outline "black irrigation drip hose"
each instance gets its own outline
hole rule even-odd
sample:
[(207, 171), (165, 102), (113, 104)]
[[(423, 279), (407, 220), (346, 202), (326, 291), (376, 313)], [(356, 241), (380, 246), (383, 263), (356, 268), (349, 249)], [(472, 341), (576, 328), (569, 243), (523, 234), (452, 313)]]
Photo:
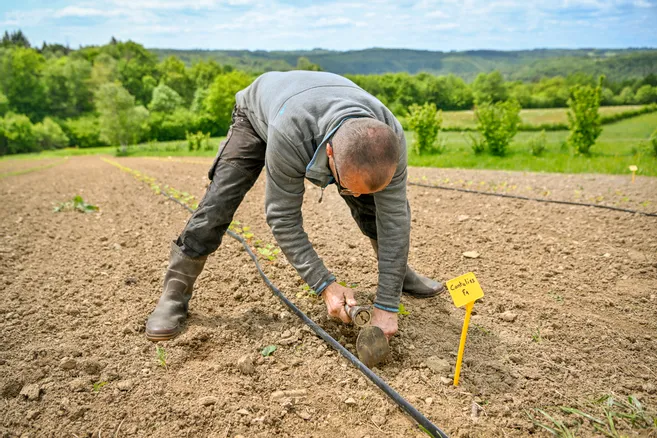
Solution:
[(429, 188), (455, 191), (483, 195), (500, 197), (547, 203), (551, 203), (569, 205), (590, 207), (643, 215), (653, 217), (657, 217), (657, 213), (651, 213), (617, 207), (601, 205), (600, 204), (582, 203), (570, 201), (551, 200), (542, 198), (534, 198), (518, 195), (514, 195), (498, 193), (487, 192), (468, 189), (445, 186), (412, 182), (408, 182), (407, 185), (412, 185)]
[[(289, 308), (307, 325), (320, 337), (352, 363), (399, 406), (411, 416), (423, 429), (434, 437), (448, 438), (448, 436), (428, 419), (376, 374), (311, 319), (293, 303), (274, 285), (261, 268), (257, 258), (246, 241), (242, 237), (228, 229), (227, 234), (241, 243), (253, 261), (260, 275), (265, 283), (280, 300)], [(164, 196), (186, 208), (192, 214), (194, 210), (179, 200), (164, 192), (159, 192)]]

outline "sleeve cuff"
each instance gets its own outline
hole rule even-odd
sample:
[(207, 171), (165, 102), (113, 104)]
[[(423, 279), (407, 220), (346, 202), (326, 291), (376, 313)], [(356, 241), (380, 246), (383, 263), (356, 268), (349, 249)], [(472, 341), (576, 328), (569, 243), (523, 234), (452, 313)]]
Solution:
[(390, 307), (381, 305), (377, 303), (375, 303), (374, 306), (375, 308), (386, 311), (395, 313), (399, 313), (399, 308)]
[(330, 276), (323, 282), (317, 287), (314, 289), (318, 296), (321, 296), (321, 293), (331, 284), (336, 281), (336, 277), (332, 274), (330, 274)]

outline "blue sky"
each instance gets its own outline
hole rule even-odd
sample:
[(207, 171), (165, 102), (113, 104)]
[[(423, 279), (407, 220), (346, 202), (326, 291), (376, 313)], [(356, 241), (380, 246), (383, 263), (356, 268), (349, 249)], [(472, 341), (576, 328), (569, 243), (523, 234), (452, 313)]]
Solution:
[(150, 47), (188, 49), (194, 48), (213, 49), (285, 50), (321, 48), (347, 50), (375, 47), (409, 48), (447, 51), (452, 50), (487, 49), (510, 50), (544, 47), (555, 48), (596, 47), (600, 48), (657, 47), (657, 0), (364, 0), (358, 1), (220, 0), (0, 0), (0, 30), (22, 29), (34, 45), (45, 41), (72, 45), (105, 44), (113, 36), (121, 40), (131, 39)]

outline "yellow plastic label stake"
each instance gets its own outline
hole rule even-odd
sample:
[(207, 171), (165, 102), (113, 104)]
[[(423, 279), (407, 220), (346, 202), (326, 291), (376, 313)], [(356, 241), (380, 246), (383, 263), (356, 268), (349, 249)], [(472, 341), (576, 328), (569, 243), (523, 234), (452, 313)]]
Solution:
[(461, 307), (467, 304), (475, 301), (483, 297), (484, 295), (483, 291), (479, 283), (474, 274), (471, 272), (451, 280), (447, 281), (447, 285), (455, 306), (457, 307)]
[(461, 367), (471, 314), (475, 301), (483, 297), (484, 293), (474, 274), (470, 272), (454, 279), (447, 281), (446, 285), (450, 292), (450, 294), (456, 307), (466, 306), (466, 313), (462, 330), (456, 365), (454, 375), (454, 386), (458, 386), (460, 375)]

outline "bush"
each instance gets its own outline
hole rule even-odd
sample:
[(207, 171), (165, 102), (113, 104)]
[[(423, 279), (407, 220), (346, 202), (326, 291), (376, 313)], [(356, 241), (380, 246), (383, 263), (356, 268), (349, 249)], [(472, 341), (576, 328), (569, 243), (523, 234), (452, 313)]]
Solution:
[(155, 112), (171, 113), (178, 108), (182, 107), (184, 103), (183, 99), (176, 91), (164, 84), (161, 84), (154, 88), (152, 94), (152, 98), (148, 106), (148, 110)]
[(60, 126), (47, 116), (43, 121), (34, 125), (33, 128), (35, 139), (41, 150), (63, 148), (69, 145), (69, 139)]
[(0, 155), (21, 153), (36, 152), (40, 150), (34, 131), (34, 127), (27, 116), (20, 114), (15, 114), (10, 112), (6, 114), (2, 121), (2, 125), (0, 129)]
[(172, 113), (154, 112), (150, 114), (149, 125), (150, 123), (150, 138), (155, 140), (162, 141), (181, 140), (186, 138), (186, 132), (197, 130), (196, 116), (189, 110), (183, 108), (179, 108)]
[(186, 137), (188, 145), (188, 149), (190, 152), (195, 150), (197, 151), (206, 150), (211, 150), (212, 148), (209, 142), (210, 138), (210, 134), (208, 134), (198, 131), (196, 134), (187, 132)]
[(529, 141), (530, 148), (532, 155), (536, 156), (540, 156), (546, 151), (547, 147), (547, 138), (545, 129), (538, 134), (534, 135)]
[(98, 118), (92, 115), (88, 115), (75, 119), (67, 119), (64, 124), (64, 129), (70, 140), (71, 145), (81, 148), (86, 148), (99, 146), (107, 144), (100, 140), (100, 128)]
[(650, 142), (652, 147), (652, 150), (655, 156), (657, 156), (657, 129), (655, 129), (650, 138)]
[(425, 153), (440, 152), (444, 149), (444, 143), (440, 146), (436, 147), (436, 141), (442, 125), (442, 111), (438, 112), (435, 103), (426, 103), (421, 106), (414, 104), (409, 107), (408, 127), (415, 132), (413, 143), (413, 147), (416, 154), (421, 155)]
[(481, 149), (482, 147), (487, 148), (492, 155), (503, 156), (506, 154), (508, 146), (517, 132), (520, 121), (520, 105), (514, 100), (493, 103), (487, 102), (478, 105), (475, 109), (475, 113), (477, 120), (477, 129), (483, 138), (483, 144), (472, 145), (475, 153), (479, 153), (476, 148)]
[(0, 117), (4, 116), (9, 110), (9, 101), (7, 97), (1, 92), (0, 93)]
[(235, 104), (235, 94), (250, 85), (252, 81), (252, 77), (245, 73), (240, 71), (235, 71), (228, 73), (216, 76), (203, 102), (202, 131), (209, 132), (213, 135), (226, 135), (230, 126), (232, 117), (232, 111)]
[(568, 103), (569, 108), (568, 115), (570, 133), (568, 141), (578, 153), (588, 155), (597, 138), (602, 133), (601, 123), (602, 123), (599, 111), (601, 96), (601, 85), (604, 77), (600, 76), (598, 86), (594, 88), (588, 85), (579, 85), (571, 88)]

